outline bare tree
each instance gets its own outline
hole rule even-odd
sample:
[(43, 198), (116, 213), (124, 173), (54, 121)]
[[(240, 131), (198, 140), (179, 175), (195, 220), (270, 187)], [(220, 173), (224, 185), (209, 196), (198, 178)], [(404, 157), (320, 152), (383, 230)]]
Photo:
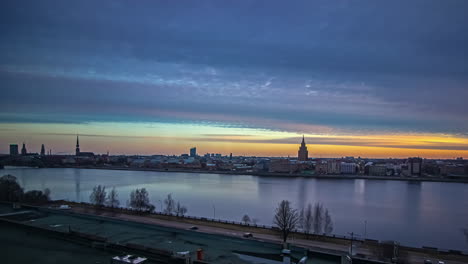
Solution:
[(109, 207), (114, 208), (118, 207), (120, 204), (119, 200), (118, 199), (118, 194), (114, 186), (111, 191), (111, 192), (108, 193), (107, 199), (107, 203), (106, 203)]
[(244, 222), (244, 224), (249, 224), (251, 221), (250, 217), (246, 214), (242, 217), (242, 222)]
[(137, 189), (131, 192), (130, 196), (130, 200), (129, 203), (130, 207), (137, 209), (139, 211), (147, 211), (151, 212), (154, 211), (155, 207), (149, 201), (149, 197), (148, 193), (145, 188), (141, 188), (143, 189)]
[(281, 230), (283, 242), (287, 242), (286, 241), (290, 233), (295, 229), (298, 222), (299, 218), (297, 211), (290, 206), (290, 202), (286, 200), (281, 201), (281, 202), (276, 209), (276, 212), (274, 218), (274, 224)]
[(328, 209), (326, 209), (325, 212), (325, 217), (324, 232), (327, 234), (331, 234), (331, 233), (333, 230), (333, 223), (330, 215)]
[(164, 201), (165, 206), (164, 213), (168, 214), (172, 214), (174, 211), (176, 206), (175, 201), (172, 197), (172, 194), (168, 194), (166, 199)]
[(182, 216), (187, 212), (187, 208), (186, 207), (181, 205), (180, 202), (177, 202), (176, 206), (174, 211), (177, 216)]
[(309, 203), (304, 211), (304, 207), (301, 211), (301, 219), (300, 217), (301, 226), (302, 230), (308, 235), (311, 232), (314, 218), (313, 217), (312, 205)]
[(313, 210), (313, 230), (315, 234), (319, 234), (322, 233), (323, 225), (323, 206), (321, 203), (317, 202), (318, 203), (315, 203)]
[(105, 186), (98, 185), (94, 187), (92, 192), (90, 196), (90, 202), (96, 206), (98, 207), (102, 207), (105, 204), (106, 200), (106, 193)]

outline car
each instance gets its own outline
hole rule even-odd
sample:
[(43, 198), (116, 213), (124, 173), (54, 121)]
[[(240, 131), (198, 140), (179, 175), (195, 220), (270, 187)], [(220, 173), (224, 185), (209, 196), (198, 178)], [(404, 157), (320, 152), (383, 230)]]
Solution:
[(428, 259), (426, 259), (425, 261), (424, 259), (424, 264), (432, 264), (432, 261)]
[(196, 226), (192, 226), (188, 229), (193, 230), (198, 230), (198, 227)]
[(445, 262), (443, 261), (438, 261), (438, 264), (445, 264)]
[(252, 238), (253, 236), (253, 234), (251, 233), (244, 233), (243, 236), (245, 238)]

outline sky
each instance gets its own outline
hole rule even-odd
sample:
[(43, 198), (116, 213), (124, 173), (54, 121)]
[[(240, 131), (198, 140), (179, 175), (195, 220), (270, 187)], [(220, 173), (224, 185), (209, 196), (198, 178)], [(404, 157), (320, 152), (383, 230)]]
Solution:
[(8, 144), (25, 142), (30, 152), (38, 152), (42, 143), (54, 153), (73, 153), (76, 137), (79, 133), (82, 151), (117, 154), (183, 154), (195, 145), (200, 153), (267, 156), (296, 156), (301, 138), (305, 135), (310, 157), (401, 157), (418, 156), (432, 158), (468, 157), (468, 2), (464, 0), (405, 0), (383, 1), (376, 0), (220, 1), (169, 1), (89, 0), (71, 1), (49, 0), (2, 0), (0, 4), (0, 152), (8, 153)]

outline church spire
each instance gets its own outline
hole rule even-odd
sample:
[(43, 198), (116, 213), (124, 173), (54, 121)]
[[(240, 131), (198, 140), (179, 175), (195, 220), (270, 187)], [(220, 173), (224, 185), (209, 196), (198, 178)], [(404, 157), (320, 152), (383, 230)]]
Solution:
[(79, 138), (77, 134), (76, 147), (76, 155), (77, 157), (80, 153)]

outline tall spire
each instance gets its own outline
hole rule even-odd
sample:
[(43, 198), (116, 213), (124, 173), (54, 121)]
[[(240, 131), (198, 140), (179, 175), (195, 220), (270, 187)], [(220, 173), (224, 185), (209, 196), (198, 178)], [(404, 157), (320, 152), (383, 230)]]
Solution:
[(75, 153), (77, 157), (80, 153), (79, 138), (77, 134), (76, 147), (76, 153)]
[(298, 152), (298, 160), (301, 161), (308, 161), (308, 152), (307, 147), (305, 141), (305, 137), (303, 134), (303, 138), (301, 144), (301, 145)]

